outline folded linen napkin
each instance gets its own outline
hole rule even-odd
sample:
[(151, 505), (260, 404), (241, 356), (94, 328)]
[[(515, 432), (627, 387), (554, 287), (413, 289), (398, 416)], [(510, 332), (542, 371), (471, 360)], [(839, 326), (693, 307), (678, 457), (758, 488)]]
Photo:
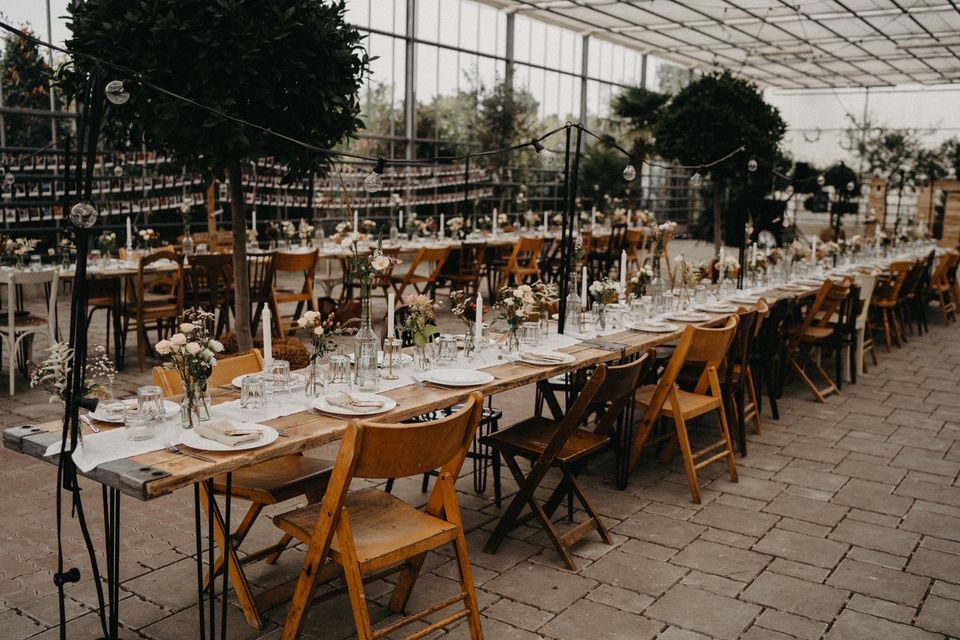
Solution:
[(364, 399), (356, 398), (347, 393), (339, 393), (341, 394), (330, 395), (326, 396), (327, 402), (332, 405), (344, 408), (357, 409), (371, 409), (382, 408), (384, 404), (383, 400), (373, 399)]
[(197, 434), (204, 438), (216, 441), (229, 446), (236, 446), (259, 440), (262, 436), (262, 432), (258, 430), (236, 428), (229, 420), (219, 420), (205, 424), (201, 424), (195, 427)]
[(531, 360), (552, 363), (562, 363), (567, 359), (562, 356), (555, 354), (539, 352), (534, 352), (524, 351), (519, 354), (524, 357)]

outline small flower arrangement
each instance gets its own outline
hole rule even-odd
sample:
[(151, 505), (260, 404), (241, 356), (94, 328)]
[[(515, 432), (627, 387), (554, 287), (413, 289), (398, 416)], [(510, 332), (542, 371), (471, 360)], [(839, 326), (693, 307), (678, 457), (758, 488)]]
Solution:
[(354, 231), (353, 228), (352, 222), (348, 221), (341, 221), (335, 226), (335, 230), (337, 234), (343, 235), (352, 233)]
[(677, 223), (672, 221), (667, 221), (657, 226), (653, 232), (653, 239), (655, 247), (655, 253), (658, 257), (663, 254), (671, 236), (677, 225)]
[(559, 289), (557, 283), (546, 283), (542, 281), (538, 281), (531, 286), (533, 298), (533, 306), (537, 311), (541, 324), (546, 328), (546, 322), (548, 318), (551, 306), (555, 304), (559, 301)]
[[(67, 343), (54, 342), (49, 349), (49, 355), (31, 377), (30, 384), (31, 388), (41, 387), (51, 394), (49, 402), (64, 401), (67, 389), (69, 385), (75, 352)], [(110, 397), (110, 387), (115, 380), (117, 372), (113, 362), (102, 345), (96, 345), (88, 358), (85, 367), (83, 386), (80, 393), (81, 397), (92, 396), (103, 400)]]
[(819, 247), (818, 254), (818, 258), (825, 258), (834, 256), (840, 254), (840, 246), (837, 242), (829, 241), (824, 243)]
[(811, 248), (804, 241), (798, 238), (791, 243), (790, 248), (792, 252), (792, 256), (791, 259), (792, 263), (797, 263), (810, 258), (812, 254)]
[(33, 252), (39, 243), (37, 239), (20, 237), (22, 238), (15, 238), (7, 239), (6, 244), (6, 252), (21, 258)]
[(628, 221), (627, 210), (621, 207), (619, 207), (614, 209), (611, 215), (611, 220), (613, 224), (623, 224)]
[(276, 222), (270, 221), (272, 222), (268, 222), (265, 228), (265, 237), (268, 242), (272, 242), (276, 241), (280, 239), (281, 232), (280, 227)]
[(653, 276), (653, 271), (651, 267), (644, 265), (632, 276), (628, 283), (632, 294), (634, 298), (641, 298), (646, 295), (647, 287), (651, 281)]
[(215, 355), (223, 351), (223, 345), (211, 337), (208, 328), (213, 324), (214, 314), (195, 308), (186, 309), (178, 319), (177, 324), (178, 331), (166, 339), (158, 341), (154, 348), (164, 361), (164, 367), (176, 371), (180, 376), (183, 384), (185, 399), (185, 425), (188, 429), (193, 426), (195, 420), (209, 419), (209, 407), (206, 403), (206, 382), (217, 363)]
[(515, 287), (505, 287), (498, 292), (495, 307), (499, 312), (498, 319), (503, 319), (508, 325), (507, 345), (508, 351), (516, 351), (519, 347), (519, 330), (521, 326), (528, 318), (530, 313), (535, 307), (535, 299), (532, 287), (524, 283)]
[(436, 311), (442, 308), (441, 304), (422, 294), (412, 294), (405, 299), (405, 304), (409, 307), (409, 312), (402, 326), (403, 332), (410, 336), (416, 348), (424, 349), (433, 335), (439, 333), (439, 329), (436, 325)]
[(374, 220), (368, 219), (364, 219), (360, 224), (361, 229), (366, 233), (370, 234), (374, 233), (377, 229), (377, 224)]
[(863, 236), (859, 235), (854, 235), (848, 244), (851, 253), (857, 254), (863, 251), (865, 244)]
[(297, 237), (297, 227), (290, 221), (282, 221), (281, 225), (282, 231), (283, 236), (288, 240), (292, 240)]
[(428, 224), (432, 223), (432, 220), (428, 222), (423, 221), (418, 218), (416, 212), (411, 212), (407, 218), (405, 224), (405, 231), (410, 237), (424, 234), (428, 229)]
[(351, 254), (347, 259), (349, 269), (360, 280), (361, 297), (368, 298), (371, 278), (374, 274), (382, 273), (391, 267), (400, 264), (401, 260), (383, 254), (382, 243), (378, 240), (377, 245), (371, 255), (360, 254), (358, 246), (359, 234), (354, 232), (349, 234), (340, 241), (342, 247), (350, 250)]
[(97, 241), (97, 245), (100, 250), (105, 253), (109, 253), (113, 251), (117, 248), (117, 237), (115, 232), (109, 231), (105, 231), (98, 236)]
[(718, 272), (718, 276), (723, 279), (731, 279), (735, 278), (741, 267), (740, 263), (734, 255), (726, 255), (715, 263), (714, 267)]
[(686, 261), (685, 257), (681, 253), (675, 260), (676, 265), (674, 273), (676, 282), (679, 284), (682, 290), (686, 291), (695, 287), (699, 280), (699, 274), (697, 268)]
[(465, 227), (465, 219), (461, 216), (456, 216), (446, 220), (446, 226), (453, 237), (461, 237)]
[(608, 305), (616, 303), (619, 298), (620, 290), (619, 283), (609, 278), (602, 278), (591, 283), (588, 290), (595, 303), (603, 305)]
[(775, 266), (783, 261), (784, 255), (784, 250), (778, 247), (775, 247), (768, 250), (766, 254), (767, 263), (771, 266)]
[(341, 324), (336, 322), (332, 313), (325, 317), (317, 311), (307, 310), (297, 321), (297, 325), (307, 331), (314, 350), (310, 358), (311, 362), (318, 360), (328, 353), (335, 350), (337, 346), (333, 337), (345, 334)]
[(563, 213), (555, 213), (550, 219), (553, 226), (562, 226), (563, 222)]
[(305, 219), (301, 218), (297, 228), (297, 235), (301, 241), (309, 241), (314, 233), (315, 227), (307, 222)]
[(508, 217), (505, 213), (501, 213), (497, 215), (497, 219), (496, 223), (498, 228), (502, 231), (509, 231), (513, 228), (509, 221)]
[(246, 239), (248, 244), (252, 244), (257, 242), (258, 234), (257, 230), (252, 228), (246, 229)]
[(145, 248), (152, 248), (158, 244), (160, 239), (159, 231), (149, 228), (141, 229), (137, 232), (140, 244)]

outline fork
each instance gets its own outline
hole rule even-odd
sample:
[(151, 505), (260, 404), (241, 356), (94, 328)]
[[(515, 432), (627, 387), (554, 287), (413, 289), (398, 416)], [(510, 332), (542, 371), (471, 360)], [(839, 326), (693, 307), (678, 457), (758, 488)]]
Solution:
[(216, 461), (212, 459), (193, 452), (185, 451), (181, 449), (171, 442), (165, 444), (166, 451), (190, 457), (193, 457), (202, 461), (210, 463), (216, 463)]
[(91, 419), (85, 415), (79, 415), (79, 419), (83, 422), (90, 428), (93, 433), (99, 433), (102, 431), (93, 424)]

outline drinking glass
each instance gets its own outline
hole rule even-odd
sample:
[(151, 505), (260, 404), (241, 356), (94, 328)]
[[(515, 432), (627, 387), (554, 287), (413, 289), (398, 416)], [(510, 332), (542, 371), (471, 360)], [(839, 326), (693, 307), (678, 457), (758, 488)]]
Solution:
[(137, 441), (147, 440), (153, 438), (156, 434), (156, 424), (154, 412), (149, 408), (131, 408), (124, 413), (124, 422), (126, 440)]
[(256, 374), (244, 376), (241, 381), (241, 389), (240, 406), (244, 409), (261, 409), (265, 406), (266, 385), (266, 381), (263, 375)]
[(528, 346), (536, 346), (539, 342), (540, 335), (539, 328), (539, 324), (535, 322), (523, 322), (520, 328), (520, 344)]
[(676, 309), (675, 296), (672, 291), (665, 291), (663, 294), (663, 311), (667, 313), (673, 313)]
[(128, 408), (126, 404), (121, 400), (109, 400), (98, 405), (98, 413), (111, 420), (122, 420)]
[(156, 422), (162, 422), (166, 419), (164, 402), (162, 389), (158, 386), (154, 385), (146, 385), (138, 388), (137, 395), (137, 406), (139, 410), (151, 412)]
[(439, 364), (444, 365), (455, 363), (457, 358), (457, 336), (440, 336), (438, 340), (438, 358)]
[(330, 357), (330, 362), (327, 373), (325, 392), (327, 394), (337, 394), (352, 391), (352, 378), (350, 358), (346, 355), (338, 354)]
[(274, 359), (270, 367), (270, 372), (272, 383), (272, 393), (275, 395), (289, 393), (291, 380), (289, 361), (278, 359)]
[(42, 270), (42, 265), (41, 256), (37, 254), (33, 254), (35, 255), (31, 255), (30, 260), (29, 268), (32, 270)]

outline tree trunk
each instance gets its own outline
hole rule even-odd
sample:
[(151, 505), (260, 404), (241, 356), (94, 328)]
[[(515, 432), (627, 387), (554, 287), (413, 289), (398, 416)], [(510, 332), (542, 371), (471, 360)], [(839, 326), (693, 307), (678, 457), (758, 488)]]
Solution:
[(233, 262), (235, 305), (235, 331), (240, 353), (253, 349), (251, 329), (251, 310), (249, 278), (246, 249), (246, 207), (242, 184), (242, 172), (239, 162), (234, 162), (227, 167), (231, 205), (231, 215), (233, 230)]
[(713, 232), (714, 238), (715, 254), (718, 254), (722, 243), (722, 222), (721, 218), (722, 206), (722, 186), (719, 180), (714, 179), (713, 184)]

